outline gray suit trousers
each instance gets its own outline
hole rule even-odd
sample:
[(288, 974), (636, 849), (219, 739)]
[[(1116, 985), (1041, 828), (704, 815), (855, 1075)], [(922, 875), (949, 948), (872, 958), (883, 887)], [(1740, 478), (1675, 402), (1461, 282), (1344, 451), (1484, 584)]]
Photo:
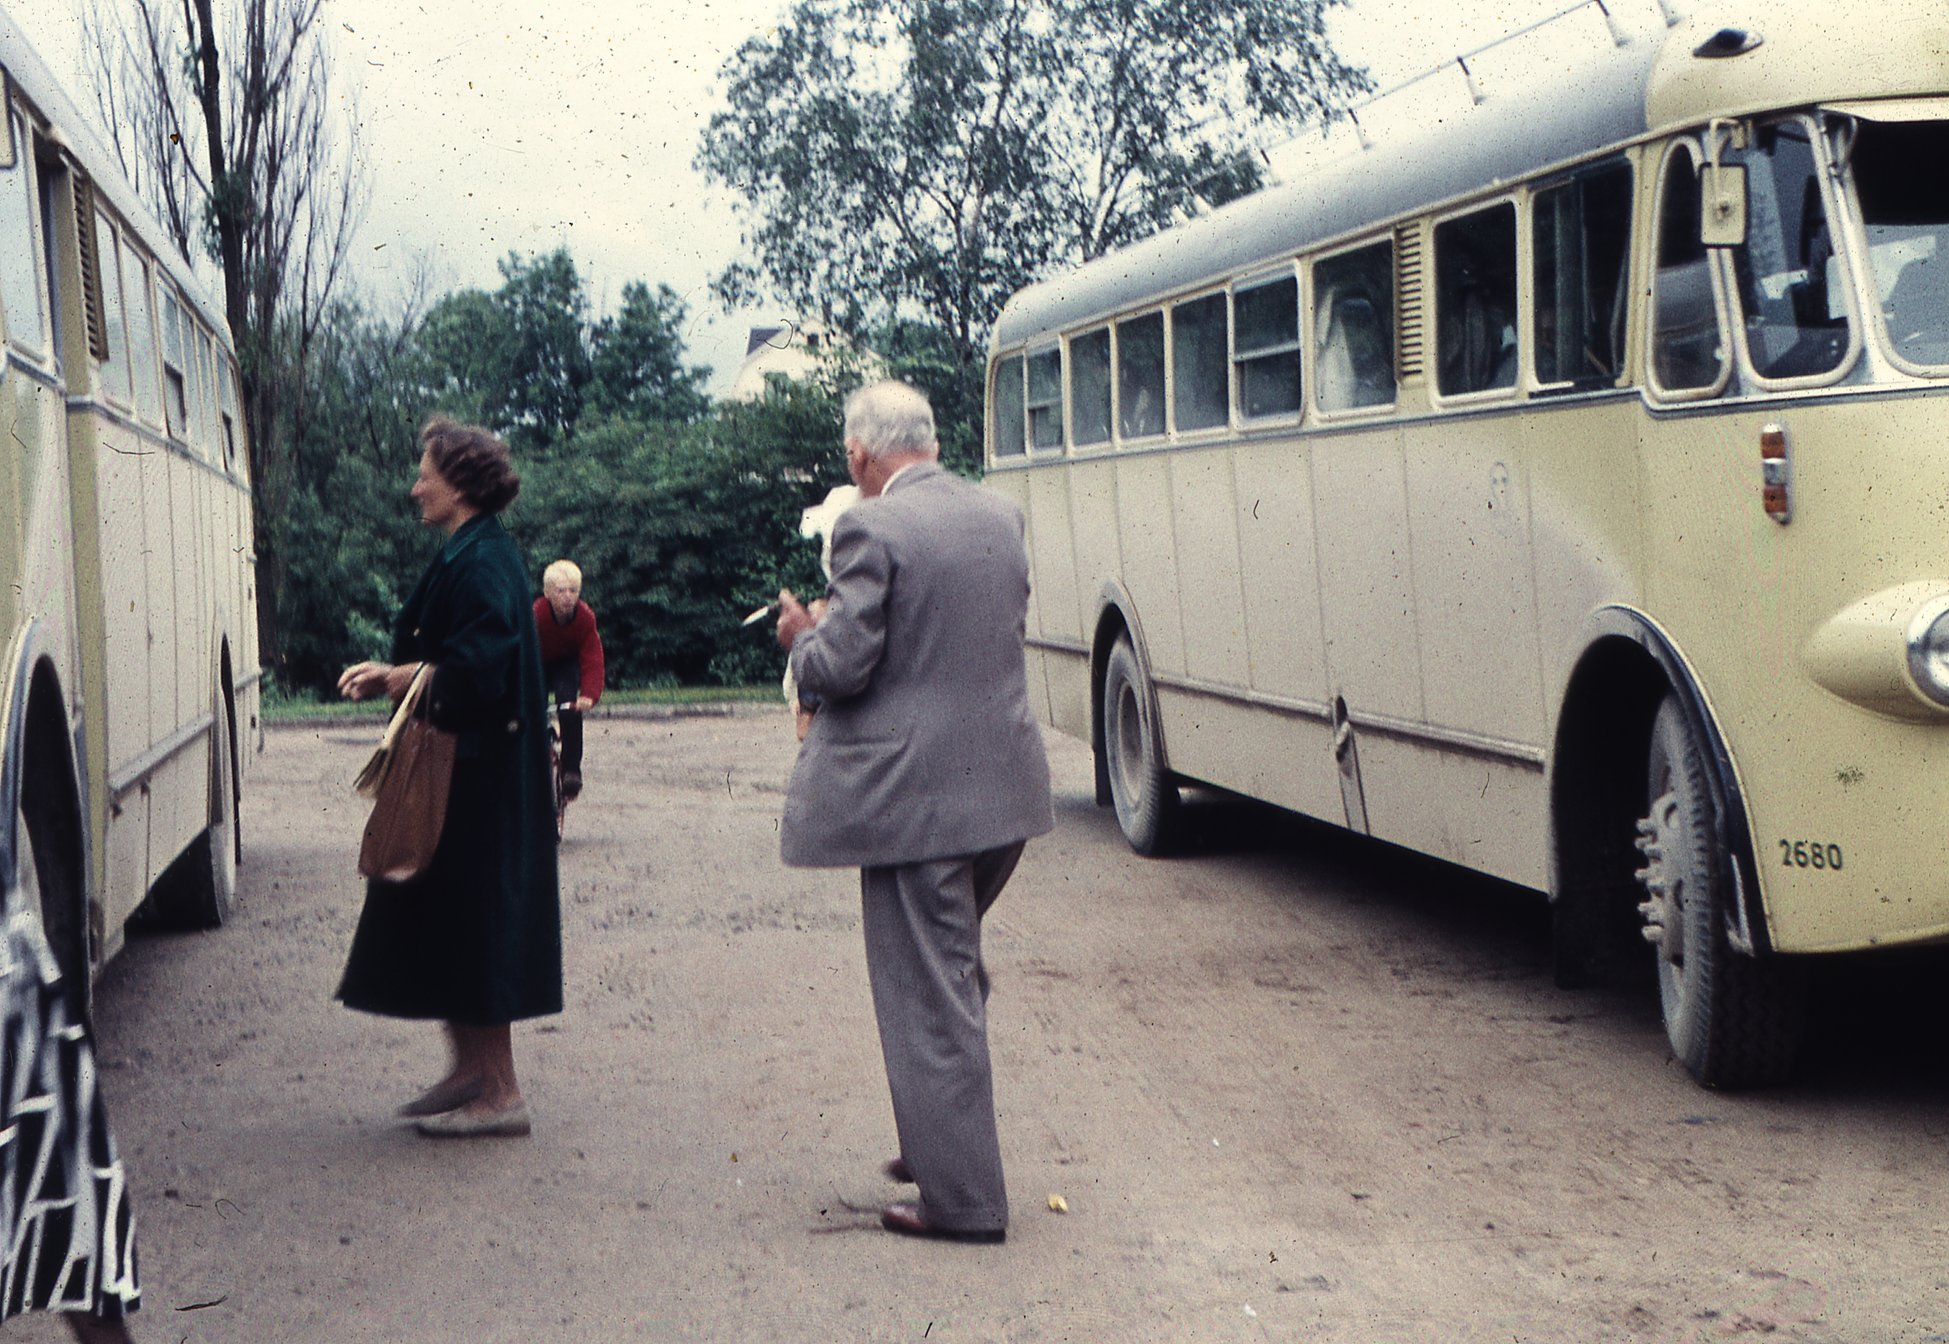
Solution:
[(993, 1230), (1007, 1227), (1007, 1207), (995, 1117), (985, 1006), (989, 985), (981, 953), (981, 920), (1012, 874), (1025, 845), (1020, 841), (972, 856), (860, 869), (867, 963), (901, 1151), (919, 1186), (924, 1215), (935, 1226), (960, 1230)]

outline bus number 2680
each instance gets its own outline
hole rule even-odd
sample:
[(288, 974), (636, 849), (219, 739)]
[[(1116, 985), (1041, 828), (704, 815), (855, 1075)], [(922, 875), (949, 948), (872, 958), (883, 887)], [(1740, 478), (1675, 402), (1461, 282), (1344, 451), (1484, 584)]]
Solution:
[(1783, 867), (1808, 868), (1839, 871), (1843, 868), (1843, 854), (1840, 845), (1809, 840), (1796, 840), (1778, 839)]

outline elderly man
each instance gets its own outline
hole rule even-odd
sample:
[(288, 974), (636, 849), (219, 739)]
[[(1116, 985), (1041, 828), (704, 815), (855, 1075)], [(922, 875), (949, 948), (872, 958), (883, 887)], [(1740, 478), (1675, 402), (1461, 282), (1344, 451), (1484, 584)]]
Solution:
[(806, 606), (781, 591), (778, 631), (802, 695), (821, 702), (790, 780), (782, 823), (782, 858), (792, 866), (859, 866), (868, 969), (901, 1150), (885, 1170), (894, 1179), (918, 1184), (920, 1201), (887, 1206), (882, 1224), (896, 1233), (995, 1243), (1005, 1239), (1007, 1208), (995, 1118), (985, 1012), (988, 983), (981, 952), (981, 919), (1011, 875), (1027, 839), (1052, 829), (1048, 766), (1041, 737), (1028, 706), (1023, 650), (1028, 586), (1022, 514), (1013, 503), (941, 469), (931, 407), (918, 391), (895, 381), (860, 389), (846, 404), (844, 436), (848, 468), (863, 497), (834, 526), (829, 600)]

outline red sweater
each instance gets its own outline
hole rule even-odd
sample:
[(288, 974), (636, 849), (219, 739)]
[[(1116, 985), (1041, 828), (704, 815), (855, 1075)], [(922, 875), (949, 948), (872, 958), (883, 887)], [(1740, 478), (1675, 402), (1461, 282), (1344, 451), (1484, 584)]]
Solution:
[(604, 685), (604, 654), (593, 611), (586, 602), (578, 600), (574, 616), (565, 624), (558, 622), (546, 598), (537, 597), (533, 610), (539, 638), (541, 658), (544, 666), (571, 658), (578, 659), (580, 667), (580, 695), (594, 702), (599, 701)]

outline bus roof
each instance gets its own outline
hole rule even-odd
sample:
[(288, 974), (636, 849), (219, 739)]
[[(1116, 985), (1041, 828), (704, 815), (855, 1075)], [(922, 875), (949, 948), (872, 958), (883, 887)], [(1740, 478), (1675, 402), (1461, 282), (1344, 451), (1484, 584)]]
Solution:
[[(1897, 97), (1949, 90), (1949, 6), (1892, 0), (1856, 8), (1819, 0), (1751, 0), (1705, 10), (1653, 39), (1598, 49), (1524, 88), (1494, 95), (1456, 116), (1441, 117), (1412, 134), (1395, 136), (1024, 290), (1010, 299), (996, 323), (992, 345), (1000, 350), (1114, 314), (1146, 299), (1194, 290), (1427, 209), (1589, 157), (1658, 131), (1774, 108), (1851, 98)], [(1743, 55), (1719, 59), (1694, 54), (1705, 41), (1729, 26), (1765, 39)]]
[[(68, 149), (83, 167), (96, 192), (135, 231), (152, 255), (169, 265), (170, 274), (199, 313), (229, 347), (233, 339), (222, 308), (182, 259), (165, 231), (125, 178), (117, 158), (99, 142), (91, 121), (77, 107), (4, 7), (0, 7), (0, 67), (15, 90), (51, 124), (54, 142)], [(20, 153), (31, 152), (27, 146), (19, 146)]]

